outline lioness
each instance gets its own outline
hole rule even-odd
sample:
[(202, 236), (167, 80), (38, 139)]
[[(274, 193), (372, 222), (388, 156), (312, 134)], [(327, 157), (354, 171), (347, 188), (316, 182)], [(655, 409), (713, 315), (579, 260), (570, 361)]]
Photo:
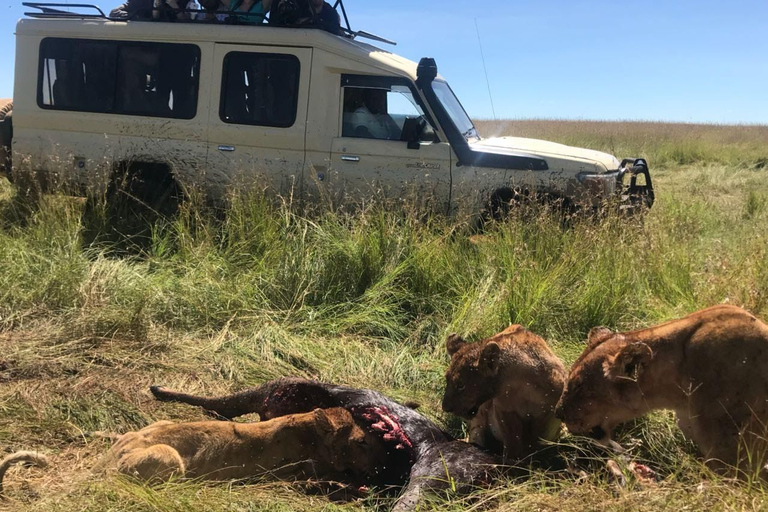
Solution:
[(290, 480), (310, 478), (325, 481), (364, 482), (385, 463), (384, 445), (374, 435), (367, 433), (356, 424), (351, 414), (341, 407), (285, 416), (264, 422), (244, 423), (209, 421), (187, 423), (157, 422), (141, 430), (123, 435), (110, 451), (119, 472), (150, 481), (164, 481), (172, 476), (195, 477), (216, 480), (240, 479), (264, 476)]
[(495, 478), (497, 465), (501, 462), (497, 457), (471, 444), (456, 440), (414, 409), (407, 407), (376, 391), (295, 378), (277, 379), (227, 396), (213, 397), (201, 397), (177, 392), (153, 385), (151, 391), (158, 400), (179, 402), (200, 406), (221, 416), (229, 418), (255, 412), (263, 418), (277, 418), (317, 408), (345, 407), (358, 422), (364, 425), (387, 446), (386, 465), (370, 482), (379, 486), (396, 486), (407, 484), (393, 508), (393, 512), (403, 512), (416, 510), (424, 494), (451, 489), (457, 492), (467, 492), (489, 483)]
[(610, 439), (612, 429), (619, 424), (656, 409), (673, 409), (683, 432), (695, 442), (712, 468), (720, 470), (734, 467), (746, 470), (760, 470), (765, 463), (764, 440), (768, 418), (768, 326), (741, 308), (721, 304), (654, 327), (623, 333), (614, 333), (603, 327), (593, 329), (589, 334), (589, 345), (572, 367), (566, 389), (559, 403), (557, 413), (572, 433), (589, 435), (607, 444), (617, 445)]
[(554, 408), (565, 386), (566, 372), (563, 364), (542, 338), (519, 325), (511, 325), (502, 332), (476, 343), (469, 344), (456, 334), (449, 335), (445, 344), (452, 361), (446, 373), (446, 388), (442, 403), (443, 410), (469, 420), (469, 441), (502, 454), (507, 459), (517, 459), (527, 456), (537, 449), (540, 439), (553, 440), (559, 436), (561, 423), (554, 415)]

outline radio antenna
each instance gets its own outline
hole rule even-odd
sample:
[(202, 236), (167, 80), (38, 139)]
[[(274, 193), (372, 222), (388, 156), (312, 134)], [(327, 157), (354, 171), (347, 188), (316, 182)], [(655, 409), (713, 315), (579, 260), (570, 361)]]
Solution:
[(494, 120), (497, 120), (494, 104), (492, 96), (490, 83), (485, 60), (484, 55), (477, 19), (478, 18), (474, 18), (480, 51), (488, 90), (489, 97), (490, 101)]

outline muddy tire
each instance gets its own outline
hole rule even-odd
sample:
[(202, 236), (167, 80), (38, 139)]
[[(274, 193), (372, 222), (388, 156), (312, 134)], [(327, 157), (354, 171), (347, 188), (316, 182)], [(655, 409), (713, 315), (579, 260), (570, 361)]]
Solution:
[(11, 176), (11, 144), (13, 135), (12, 118), (13, 102), (8, 102), (0, 107), (0, 174), (5, 174), (10, 180)]
[(489, 198), (479, 223), (482, 229), (490, 222), (504, 222), (512, 216), (519, 218), (527, 222), (533, 221), (545, 214), (558, 216), (564, 228), (570, 224), (578, 210), (574, 204), (566, 198), (547, 193), (537, 194), (525, 189), (516, 189), (505, 188), (498, 190)]
[(501, 189), (494, 193), (489, 200), (489, 204), (487, 209), (489, 220), (502, 221), (506, 220), (512, 209), (520, 204), (520, 194), (517, 192), (510, 189)]
[(100, 244), (109, 246), (119, 252), (135, 253), (144, 251), (150, 247), (153, 227), (159, 222), (172, 219), (177, 215), (184, 196), (183, 191), (165, 165), (155, 164), (132, 163), (128, 165), (122, 165), (114, 172), (105, 195), (101, 197), (88, 195), (82, 217), (84, 245)]

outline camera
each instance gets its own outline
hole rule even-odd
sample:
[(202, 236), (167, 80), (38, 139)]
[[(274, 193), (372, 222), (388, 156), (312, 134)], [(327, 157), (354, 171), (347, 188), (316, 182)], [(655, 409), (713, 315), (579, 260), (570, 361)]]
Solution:
[(297, 25), (301, 20), (312, 17), (312, 14), (308, 0), (277, 0), (276, 5), (272, 8), (270, 16), (270, 23), (277, 25)]

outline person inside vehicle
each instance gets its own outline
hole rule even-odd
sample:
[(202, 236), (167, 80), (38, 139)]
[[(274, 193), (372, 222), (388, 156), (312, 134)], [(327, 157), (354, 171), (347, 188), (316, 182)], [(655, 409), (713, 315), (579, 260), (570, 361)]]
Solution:
[(343, 136), (389, 140), (400, 140), (401, 129), (387, 112), (387, 91), (383, 89), (346, 87), (345, 91)]

